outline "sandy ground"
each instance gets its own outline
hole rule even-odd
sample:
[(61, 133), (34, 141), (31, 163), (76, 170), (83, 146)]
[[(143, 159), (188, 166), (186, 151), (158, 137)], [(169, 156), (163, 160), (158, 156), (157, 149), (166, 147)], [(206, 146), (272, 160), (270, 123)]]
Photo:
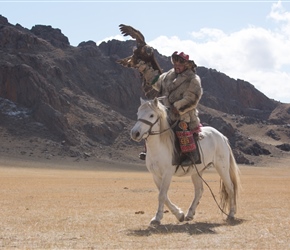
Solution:
[[(103, 162), (83, 161), (75, 162), (62, 160), (55, 162), (51, 160), (35, 161), (24, 159), (13, 160), (1, 157), (0, 162), (0, 249), (161, 249), (290, 249), (290, 159), (279, 159), (272, 163), (268, 162), (263, 166), (250, 167), (246, 166), (240, 166), (243, 189), (241, 193), (236, 221), (231, 224), (226, 223), (225, 218), (220, 212), (209, 191), (206, 187), (195, 217), (193, 221), (188, 223), (179, 223), (173, 215), (166, 212), (162, 221), (162, 225), (156, 228), (149, 227), (149, 223), (154, 214), (157, 207), (157, 192), (151, 176), (147, 171), (143, 163), (133, 165), (110, 162)], [(173, 179), (169, 194), (172, 201), (182, 208), (185, 212), (193, 197), (193, 187), (189, 178), (177, 178)], [(219, 177), (213, 168), (204, 173), (204, 177), (218, 198)]]

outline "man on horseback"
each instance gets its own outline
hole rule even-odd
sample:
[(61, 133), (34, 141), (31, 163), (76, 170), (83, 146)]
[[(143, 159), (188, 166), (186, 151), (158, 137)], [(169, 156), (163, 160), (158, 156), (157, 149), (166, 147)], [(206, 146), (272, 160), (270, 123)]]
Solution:
[[(177, 123), (175, 128), (175, 132), (179, 141), (179, 145), (182, 153), (180, 159), (176, 159), (173, 163), (175, 165), (189, 166), (193, 163), (200, 163), (199, 155), (196, 148), (196, 144), (193, 136), (199, 132), (200, 122), (198, 115), (197, 106), (202, 94), (201, 80), (196, 73), (196, 65), (193, 60), (189, 60), (189, 56), (183, 52), (177, 52), (177, 51), (172, 54), (171, 59), (173, 66), (173, 68), (167, 72), (160, 74), (158, 70), (154, 70), (151, 66), (143, 61), (140, 61), (137, 66), (138, 70), (142, 74), (146, 84), (158, 91), (160, 96), (165, 96), (164, 105), (168, 107), (168, 112), (171, 124)], [(139, 155), (140, 159), (145, 159), (147, 153), (143, 152)]]

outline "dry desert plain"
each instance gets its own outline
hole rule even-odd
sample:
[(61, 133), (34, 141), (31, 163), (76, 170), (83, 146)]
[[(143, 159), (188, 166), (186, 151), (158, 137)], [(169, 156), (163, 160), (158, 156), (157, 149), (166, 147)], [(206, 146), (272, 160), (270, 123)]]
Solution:
[[(92, 159), (79, 161), (46, 159), (30, 160), (29, 158), (17, 159), (9, 157), (0, 157), (0, 249), (290, 249), (290, 158), (266, 158), (257, 166), (248, 166), (240, 165), (241, 179), (243, 188), (240, 195), (237, 219), (231, 223), (227, 223), (206, 186), (204, 193), (193, 221), (179, 223), (173, 215), (165, 210), (164, 218), (161, 225), (155, 228), (149, 227), (149, 223), (154, 214), (157, 207), (157, 192), (152, 179), (143, 162), (136, 164), (97, 161)], [(173, 202), (186, 211), (193, 197), (193, 187), (189, 177), (181, 178), (174, 177), (170, 189), (169, 194)], [(203, 175), (218, 199), (219, 191), (219, 177), (214, 169), (210, 169)]]

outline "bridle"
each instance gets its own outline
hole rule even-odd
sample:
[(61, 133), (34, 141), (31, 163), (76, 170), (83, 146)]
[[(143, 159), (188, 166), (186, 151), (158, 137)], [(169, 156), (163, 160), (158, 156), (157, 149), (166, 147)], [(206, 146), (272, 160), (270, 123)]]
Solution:
[[(159, 114), (155, 122), (153, 122), (153, 123), (147, 120), (140, 118), (136, 121), (144, 122), (142, 123), (144, 123), (149, 126), (150, 126), (149, 130), (147, 131), (148, 135), (146, 138), (146, 139), (151, 135), (158, 135), (162, 134), (171, 129), (174, 128), (179, 121), (178, 120), (174, 122), (171, 126), (162, 131), (152, 131), (153, 126), (160, 120), (160, 116)], [(153, 109), (152, 107), (149, 108)]]
[(160, 120), (160, 116), (159, 115), (155, 122), (153, 122), (153, 123), (147, 120), (140, 118), (136, 121), (139, 121), (145, 123), (145, 124), (150, 126), (149, 131), (148, 129), (148, 134), (147, 138), (151, 135), (158, 135), (162, 134), (167, 131), (175, 127), (178, 122), (178, 120), (174, 122), (171, 126), (162, 131), (152, 131), (153, 126)]
[(150, 126), (149, 131), (148, 129), (148, 134), (147, 139), (149, 135), (155, 135), (160, 134), (166, 131), (161, 132), (159, 131), (152, 131), (153, 126), (160, 120), (160, 116), (159, 115), (155, 122), (153, 122), (153, 123), (147, 120), (143, 119), (141, 119), (141, 118), (136, 121), (139, 121), (145, 123), (145, 124)]

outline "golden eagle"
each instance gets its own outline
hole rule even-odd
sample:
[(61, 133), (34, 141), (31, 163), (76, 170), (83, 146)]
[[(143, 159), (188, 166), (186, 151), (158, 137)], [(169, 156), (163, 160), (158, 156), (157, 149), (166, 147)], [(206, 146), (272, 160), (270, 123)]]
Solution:
[(161, 75), (162, 71), (154, 56), (154, 51), (152, 47), (146, 44), (143, 34), (138, 30), (130, 26), (122, 24), (119, 25), (119, 26), (121, 33), (125, 36), (130, 36), (135, 39), (136, 39), (137, 44), (137, 48), (135, 49), (134, 50), (132, 55), (128, 57), (118, 60), (116, 62), (126, 67), (131, 67), (136, 68), (139, 61), (144, 61), (147, 65), (152, 67), (154, 70), (158, 70)]

